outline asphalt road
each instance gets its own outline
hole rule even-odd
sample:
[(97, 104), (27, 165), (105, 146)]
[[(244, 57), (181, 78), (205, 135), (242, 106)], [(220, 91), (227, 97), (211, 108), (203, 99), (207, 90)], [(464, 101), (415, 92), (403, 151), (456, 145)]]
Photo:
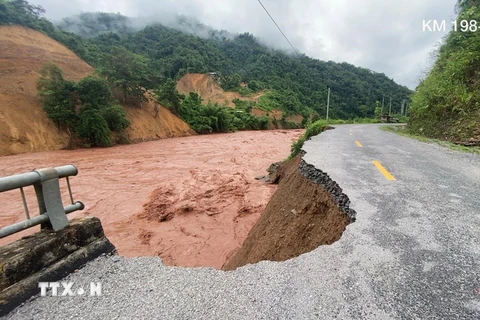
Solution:
[[(207, 268), (190, 269), (164, 266), (157, 258), (100, 257), (66, 279), (75, 282), (74, 288), (85, 287), (91, 281), (102, 281), (103, 293), (100, 297), (79, 296), (71, 297), (35, 297), (8, 315), (13, 319), (135, 319), (409, 319), (480, 319), (480, 156), (453, 151), (434, 144), (427, 144), (379, 130), (378, 125), (342, 125), (321, 134), (305, 144), (305, 160), (326, 172), (342, 187), (351, 200), (350, 207), (357, 211), (357, 221), (349, 226), (341, 239), (332, 245), (324, 246), (294, 259), (280, 263), (264, 262), (243, 267), (229, 273)], [(384, 170), (380, 171), (372, 161), (378, 161)]]

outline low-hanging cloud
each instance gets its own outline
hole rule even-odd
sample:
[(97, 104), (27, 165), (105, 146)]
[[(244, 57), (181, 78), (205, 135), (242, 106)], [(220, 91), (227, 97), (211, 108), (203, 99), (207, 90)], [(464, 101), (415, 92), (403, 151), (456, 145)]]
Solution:
[[(399, 1), (377, 0), (320, 0), (262, 0), (263, 3), (297, 50), (317, 59), (349, 63), (383, 73), (397, 82), (413, 89), (431, 63), (429, 54), (446, 32), (423, 32), (422, 27), (423, 20), (453, 20), (456, 0), (407, 0)], [(32, 0), (31, 3), (42, 6), (47, 10), (46, 17), (56, 20), (83, 12), (93, 12), (97, 11), (119, 13), (133, 18), (140, 23), (159, 22), (171, 26), (179, 15), (194, 18), (200, 22), (215, 29), (238, 33), (249, 32), (260, 38), (263, 43), (278, 49), (291, 50), (290, 46), (256, 0), (227, 0), (219, 1), (185, 0), (102, 0), (71, 0), (67, 2), (59, 0)]]

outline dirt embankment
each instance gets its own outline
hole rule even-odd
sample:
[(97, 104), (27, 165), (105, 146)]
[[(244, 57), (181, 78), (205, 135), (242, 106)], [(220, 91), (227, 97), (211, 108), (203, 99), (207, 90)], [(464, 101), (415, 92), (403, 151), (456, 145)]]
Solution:
[(324, 173), (304, 163), (300, 155), (281, 167), (276, 174), (279, 180), (279, 187), (269, 202), (264, 212), (251, 230), (242, 246), (228, 261), (222, 269), (231, 270), (244, 265), (264, 260), (283, 261), (313, 250), (320, 245), (330, 244), (338, 240), (342, 235), (347, 225), (355, 219), (355, 212), (349, 208), (348, 197), (343, 194), (339, 186)]
[[(56, 150), (66, 147), (69, 141), (67, 133), (57, 129), (53, 122), (48, 119), (37, 97), (36, 82), (40, 76), (39, 71), (46, 62), (52, 62), (58, 65), (62, 70), (66, 79), (77, 81), (93, 73), (93, 69), (67, 48), (54, 40), (37, 31), (19, 26), (0, 26), (0, 156), (28, 152)], [(125, 108), (132, 125), (126, 132), (127, 137), (132, 141), (143, 141), (169, 137), (190, 135), (194, 132), (182, 120), (175, 116), (167, 109), (160, 107), (158, 114), (154, 104), (151, 100), (141, 108)]]

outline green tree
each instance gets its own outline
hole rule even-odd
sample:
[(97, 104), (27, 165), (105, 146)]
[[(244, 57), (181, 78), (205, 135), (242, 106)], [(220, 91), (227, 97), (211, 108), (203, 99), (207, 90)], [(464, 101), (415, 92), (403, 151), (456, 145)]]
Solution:
[(128, 127), (131, 124), (127, 118), (125, 111), (122, 106), (117, 105), (113, 105), (104, 108), (99, 111), (101, 115), (106, 121), (109, 129), (114, 132), (120, 132)]
[(164, 84), (159, 87), (155, 90), (154, 89), (154, 94), (156, 99), (160, 104), (164, 105), (177, 115), (181, 114), (180, 113), (180, 109), (182, 101), (184, 96), (177, 91), (176, 87), (176, 83), (173, 79), (168, 79)]
[(67, 129), (71, 129), (76, 124), (77, 118), (75, 111), (75, 85), (73, 82), (64, 80), (62, 71), (59, 67), (52, 63), (48, 63), (40, 69), (40, 77), (37, 83), (37, 89), (44, 109), (50, 119), (60, 127)]
[(380, 118), (381, 114), (381, 106), (380, 101), (376, 101), (376, 105), (375, 109), (374, 114), (376, 118)]
[(80, 113), (79, 118), (79, 122), (77, 130), (79, 136), (86, 140), (87, 142), (93, 146), (105, 147), (111, 145), (109, 134), (109, 129), (107, 121), (103, 118), (101, 113), (99, 110), (92, 108), (86, 108)]
[(248, 88), (249, 88), (254, 92), (255, 92), (259, 91), (263, 89), (263, 85), (258, 81), (254, 80), (252, 80), (248, 82)]
[[(109, 135), (111, 131), (120, 132), (129, 126), (129, 122), (127, 118), (124, 110), (121, 106), (111, 105), (111, 95), (108, 86), (104, 80), (90, 76), (82, 79), (77, 83), (64, 80), (61, 69), (57, 66), (51, 63), (46, 65), (40, 70), (41, 76), (37, 83), (37, 89), (43, 105), (48, 117), (54, 121), (58, 126), (68, 130), (71, 136), (76, 134), (91, 146), (109, 146), (111, 143)], [(79, 114), (75, 111), (79, 108), (81, 110)]]
[(133, 54), (128, 51), (123, 47), (116, 46), (111, 49), (110, 53), (105, 56), (102, 61), (102, 66), (99, 71), (100, 75), (104, 76), (111, 85), (121, 90), (122, 99), (124, 103), (127, 102), (128, 97), (132, 97), (139, 101), (145, 101), (145, 89), (144, 85), (148, 83), (147, 60), (145, 57)]
[(94, 106), (98, 108), (109, 105), (112, 100), (112, 95), (107, 83), (104, 79), (99, 78), (91, 76), (87, 76), (79, 81), (76, 86), (79, 100), (80, 100), (81, 104)]
[(368, 117), (370, 114), (371, 108), (365, 105), (361, 105), (358, 109), (359, 113), (360, 116), (364, 118)]
[(46, 11), (40, 6), (31, 5), (28, 1), (22, 0), (12, 0), (8, 1), (2, 0), (0, 3), (0, 24), (18, 24), (23, 25), (34, 28), (39, 25), (39, 21), (42, 19), (41, 17)]
[(224, 76), (220, 82), (221, 86), (224, 90), (228, 90), (233, 91), (240, 89), (241, 77), (237, 72), (236, 74), (229, 76)]
[(202, 107), (202, 99), (200, 95), (195, 92), (190, 92), (185, 98), (181, 104), (180, 109), (180, 116), (185, 119), (186, 118), (191, 118), (197, 116), (199, 111)]

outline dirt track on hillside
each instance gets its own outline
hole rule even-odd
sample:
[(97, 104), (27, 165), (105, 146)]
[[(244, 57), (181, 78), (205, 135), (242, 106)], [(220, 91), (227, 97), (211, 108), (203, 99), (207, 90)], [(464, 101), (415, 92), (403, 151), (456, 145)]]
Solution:
[[(86, 211), (74, 213), (68, 217), (91, 215), (100, 217), (107, 236), (117, 248), (120, 254), (128, 257), (154, 255), (160, 256), (168, 265), (221, 267), (231, 253), (239, 248), (276, 189), (276, 185), (269, 185), (254, 179), (264, 174), (271, 163), (285, 159), (289, 153), (291, 142), (299, 137), (303, 131), (277, 130), (196, 136), (168, 139), (103, 149), (89, 149), (32, 153), (0, 157), (0, 176), (26, 172), (34, 169), (73, 163), (79, 168), (79, 175), (71, 179), (75, 199), (85, 203)], [(19, 191), (0, 194), (2, 209), (0, 216), (0, 226), (25, 219)], [(32, 188), (26, 188), (30, 211), (35, 214), (35, 199)], [(64, 204), (69, 198), (64, 194)]]

